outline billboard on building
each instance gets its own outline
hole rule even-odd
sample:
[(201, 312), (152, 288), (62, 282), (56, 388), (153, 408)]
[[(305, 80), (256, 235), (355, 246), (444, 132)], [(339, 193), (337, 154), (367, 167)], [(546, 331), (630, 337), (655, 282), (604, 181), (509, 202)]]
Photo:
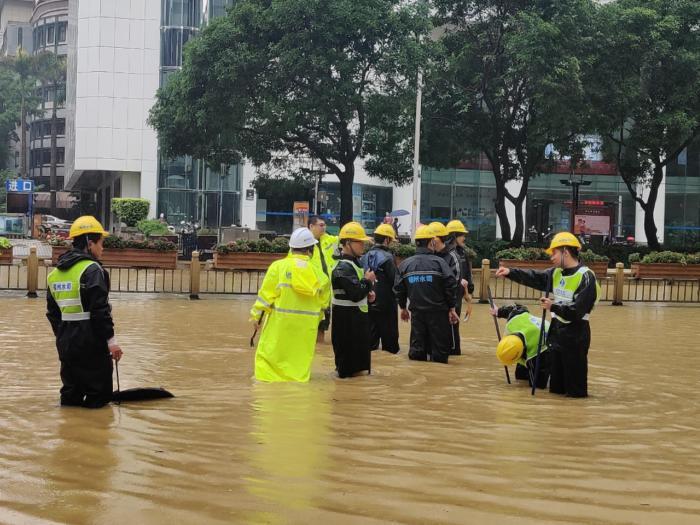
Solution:
[(295, 201), (293, 204), (293, 229), (301, 228), (302, 227), (306, 227), (308, 223), (309, 211), (309, 205), (308, 201)]
[(612, 223), (612, 209), (602, 202), (594, 204), (581, 206), (577, 208), (574, 218), (574, 233), (578, 235), (610, 236)]

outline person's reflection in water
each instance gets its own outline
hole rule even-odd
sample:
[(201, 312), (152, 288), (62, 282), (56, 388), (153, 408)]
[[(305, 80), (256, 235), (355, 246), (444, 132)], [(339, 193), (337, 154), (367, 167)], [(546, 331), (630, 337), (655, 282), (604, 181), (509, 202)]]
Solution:
[(258, 475), (253, 475), (248, 490), (254, 495), (275, 502), (278, 510), (273, 516), (266, 513), (265, 520), (284, 521), (285, 509), (294, 510), (313, 508), (313, 496), (320, 493), (319, 484), (320, 473), (328, 468), (328, 450), (331, 394), (335, 386), (333, 382), (320, 380), (311, 384), (280, 383), (268, 384), (256, 382), (253, 386), (251, 439), (255, 444), (255, 449), (250, 458), (252, 468)]
[(74, 408), (68, 408), (56, 413), (57, 425), (55, 434), (49, 437), (54, 445), (48, 454), (39, 460), (44, 466), (46, 483), (43, 487), (46, 491), (36, 509), (41, 515), (63, 523), (105, 523), (100, 517), (104, 511), (110, 507), (109, 499), (114, 500), (114, 495), (111, 485), (111, 478), (117, 464), (117, 458), (110, 440), (114, 435), (115, 412), (111, 409), (96, 411), (85, 411)]

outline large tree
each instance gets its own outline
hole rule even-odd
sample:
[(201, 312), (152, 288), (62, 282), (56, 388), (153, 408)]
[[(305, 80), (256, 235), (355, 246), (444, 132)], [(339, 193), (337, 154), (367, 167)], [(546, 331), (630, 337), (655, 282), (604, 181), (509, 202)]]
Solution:
[[(591, 0), (435, 0), (438, 23), (444, 25), (446, 32), (441, 40), (443, 61), (426, 80), (424, 149), (423, 164), (439, 167), (455, 167), (460, 161), (483, 154), (489, 161), (495, 178), (496, 194), (495, 206), (503, 239), (520, 243), (524, 233), (523, 208), (530, 179), (546, 168), (545, 148), (551, 143), (561, 155), (579, 152), (583, 144), (579, 138), (585, 130), (586, 105), (581, 81), (590, 39), (589, 27), (595, 9)], [(516, 221), (512, 230), (506, 212), (506, 200), (514, 204)], [(509, 192), (506, 184), (514, 179), (522, 182), (520, 191), (515, 194)]]
[(605, 151), (616, 164), (618, 172), (632, 196), (644, 211), (644, 227), (648, 245), (656, 250), (660, 248), (654, 214), (659, 189), (664, 177), (665, 169), (700, 133), (700, 4), (695, 0), (619, 0), (601, 8), (598, 24), (599, 37), (596, 41), (596, 60), (588, 83), (597, 128), (605, 142)]
[(423, 60), (421, 38), (430, 29), (425, 5), (392, 0), (240, 0), (221, 18), (215, 19), (186, 48), (183, 66), (158, 93), (149, 121), (159, 133), (161, 149), (166, 156), (192, 155), (214, 165), (235, 163), (246, 157), (255, 165), (296, 171), (313, 163), (339, 178), (341, 189), (341, 223), (352, 220), (352, 190), (356, 160), (372, 155), (368, 168), (372, 174), (400, 183), (410, 179), (410, 144), (416, 71)]

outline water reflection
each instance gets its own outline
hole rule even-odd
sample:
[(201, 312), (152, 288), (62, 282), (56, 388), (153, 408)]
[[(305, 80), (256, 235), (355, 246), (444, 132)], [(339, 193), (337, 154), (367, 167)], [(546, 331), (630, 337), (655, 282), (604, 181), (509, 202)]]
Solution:
[[(570, 400), (539, 391), (533, 398), (525, 384), (507, 385), (495, 355), (494, 325), (482, 305), (475, 305), (471, 321), (461, 329), (463, 354), (446, 365), (410, 362), (405, 355), (375, 354), (371, 376), (339, 381), (334, 378), (331, 347), (319, 345), (308, 385), (256, 384), (252, 378), (254, 353), (249, 347), (250, 328), (246, 321), (251, 301), (158, 299), (126, 294), (115, 296), (114, 309), (118, 335), (126, 354), (120, 366), (122, 387), (164, 386), (178, 396), (172, 400), (87, 411), (58, 408), (58, 362), (42, 301), (0, 297), (0, 523), (166, 523), (401, 523), (422, 524), (509, 523), (697, 524), (700, 513), (700, 428), (696, 396), (697, 308), (665, 308), (648, 305), (598, 308), (593, 317), (589, 400)], [(406, 345), (409, 327), (401, 325), (401, 344)]]

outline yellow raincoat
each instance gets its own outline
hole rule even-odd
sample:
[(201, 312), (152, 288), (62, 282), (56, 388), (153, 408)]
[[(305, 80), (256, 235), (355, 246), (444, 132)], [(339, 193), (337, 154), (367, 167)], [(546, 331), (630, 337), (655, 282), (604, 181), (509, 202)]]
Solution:
[(251, 317), (258, 320), (263, 313), (266, 315), (258, 345), (255, 358), (255, 378), (264, 381), (291, 381), (308, 382), (310, 375), (310, 371), (315, 349), (318, 324), (323, 316), (323, 311), (330, 299), (330, 280), (325, 274), (309, 261), (309, 257), (290, 253), (286, 258), (272, 263), (268, 269), (251, 312)]

